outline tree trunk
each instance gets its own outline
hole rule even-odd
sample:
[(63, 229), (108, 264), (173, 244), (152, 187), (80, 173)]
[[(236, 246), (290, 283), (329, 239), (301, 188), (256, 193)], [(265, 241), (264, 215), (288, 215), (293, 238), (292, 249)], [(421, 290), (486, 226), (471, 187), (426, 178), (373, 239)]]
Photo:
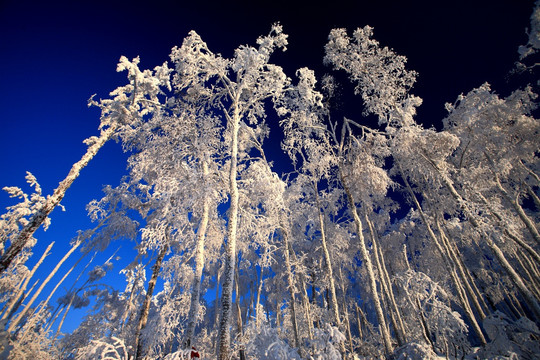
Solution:
[[(205, 251), (204, 247), (207, 227), (209, 219), (209, 208), (210, 206), (208, 196), (204, 201), (202, 215), (197, 232), (197, 238), (195, 254), (195, 264), (194, 275), (192, 285), (192, 290), (188, 320), (185, 338), (185, 349), (190, 349), (192, 345), (194, 330), (196, 325), (198, 313), (199, 313), (202, 275), (205, 263)], [(205, 160), (203, 162), (203, 176), (206, 178), (208, 174), (208, 166)]]
[(241, 308), (240, 303), (239, 278), (239, 273), (238, 266), (236, 266), (235, 273), (235, 301), (237, 317), (236, 316), (237, 324), (237, 337), (239, 340), (239, 352), (240, 360), (245, 360), (245, 351), (243, 343), (242, 345), (243, 331), (243, 324)]
[(47, 198), (46, 202), (41, 209), (34, 214), (13, 241), (7, 251), (0, 259), (0, 274), (7, 269), (13, 260), (24, 248), (37, 229), (38, 229), (55, 207), (60, 203), (68, 189), (79, 175), (81, 170), (86, 166), (104, 144), (111, 138), (117, 127), (110, 127), (102, 131), (100, 135), (93, 144), (89, 146), (86, 152), (78, 162), (74, 164), (66, 177), (54, 191), (52, 195)]
[(479, 315), (481, 320), (485, 319), (486, 315), (478, 297), (471, 285), (469, 279), (471, 278), (466, 275), (466, 269), (462, 266), (464, 265), (460, 260), (454, 249), (452, 247), (449, 240), (440, 225), (437, 220), (437, 225), (439, 232), (441, 235), (442, 245), (446, 251), (450, 258), (461, 279), (460, 283), (463, 285), (465, 291), (472, 302)]
[(366, 213), (365, 218), (369, 228), (373, 244), (373, 251), (379, 271), (380, 279), (384, 294), (388, 300), (389, 306), (390, 319), (395, 332), (399, 347), (406, 343), (405, 335), (405, 331), (402, 319), (393, 294), (392, 285), (386, 271), (386, 267), (382, 255), (382, 251), (380, 248), (377, 235), (369, 218)]
[[(263, 284), (263, 274), (264, 268), (261, 266), (259, 281), (257, 292), (257, 295), (255, 304), (256, 324), (256, 328), (258, 329), (260, 325), (260, 319), (261, 315), (259, 312), (259, 307)], [(265, 250), (265, 255), (266, 253), (266, 248)]]
[(519, 216), (519, 217), (527, 228), (531, 234), (534, 240), (540, 245), (540, 234), (534, 223), (526, 214), (521, 206), (515, 198), (514, 200), (503, 187), (499, 180), (497, 175), (495, 175), (495, 182), (498, 189), (506, 200), (510, 203)]
[(157, 281), (163, 260), (169, 249), (169, 245), (165, 244), (160, 251), (157, 258), (152, 270), (152, 275), (148, 285), (148, 288), (143, 305), (140, 312), (139, 319), (136, 328), (134, 350), (135, 348), (135, 360), (139, 360), (143, 358), (144, 354), (142, 340), (142, 331), (145, 327), (147, 322), (150, 308), (151, 301), (156, 283)]
[[(469, 221), (474, 228), (478, 229), (482, 237), (490, 248), (500, 264), (510, 277), (533, 312), (537, 320), (540, 319), (540, 306), (537, 300), (526, 286), (518, 273), (513, 268), (504, 255), (502, 251), (489, 236), (482, 231), (476, 218), (473, 214), (468, 211), (469, 210), (462, 205), (462, 210)], [(441, 177), (445, 185), (450, 192), (453, 198), (460, 204), (465, 204), (464, 200), (455, 189), (453, 185), (447, 177), (441, 174)]]
[(329, 280), (330, 304), (330, 308), (334, 319), (335, 325), (339, 327), (341, 324), (337, 300), (336, 291), (331, 259), (329, 251), (327, 246), (325, 225), (324, 225), (323, 210), (320, 203), (319, 198), (318, 190), (315, 184), (313, 185), (317, 202), (319, 224), (321, 233), (321, 238), (323, 254), (326, 266), (326, 269)]
[[(78, 241), (64, 256), (57, 264), (53, 270), (49, 274), (36, 291), (25, 307), (13, 322), (8, 330), (8, 331), (12, 331), (17, 324), (22, 318), (26, 313), (48, 283), (57, 272), (61, 266), (75, 250), (79, 247), (82, 242)], [(47, 304), (50, 299), (56, 288), (49, 295), (47, 299)]]
[[(309, 340), (313, 340), (313, 333), (312, 329), (313, 327), (313, 323), (311, 315), (310, 303), (306, 286), (305, 280), (303, 274), (299, 273), (299, 280), (301, 288), (301, 293), (302, 303), (304, 310), (307, 324), (308, 336)], [(288, 242), (288, 250), (291, 256), (296, 263), (297, 260), (296, 255), (292, 247), (291, 242)]]
[(294, 347), (297, 348), (300, 346), (298, 331), (296, 312), (295, 289), (294, 278), (290, 259), (288, 239), (288, 235), (286, 231), (282, 231), (283, 239), (284, 243), (283, 246), (283, 253), (284, 255), (287, 274), (287, 285), (289, 292), (290, 297), (291, 315), (291, 320), (293, 329), (294, 341)]
[(349, 347), (350, 353), (353, 354), (354, 350), (352, 341), (352, 337), (349, 318), (348, 309), (346, 299), (346, 294), (345, 281), (344, 283), (341, 267), (339, 269), (339, 274), (341, 285), (343, 300), (342, 309), (343, 307), (347, 336)]
[(435, 350), (431, 335), (427, 321), (425, 317), (419, 300), (418, 297), (415, 297), (415, 303), (417, 307), (417, 309), (419, 313), (420, 321), (424, 338), (429, 345)]
[(359, 245), (363, 260), (368, 274), (369, 286), (373, 300), (379, 325), (379, 329), (385, 348), (386, 354), (392, 354), (393, 349), (390, 335), (387, 330), (386, 320), (383, 313), (379, 296), (377, 291), (376, 278), (371, 260), (365, 242), (361, 220), (357, 212), (356, 205), (352, 193), (346, 183), (342, 173), (340, 170), (340, 176), (342, 185), (347, 195), (349, 207), (349, 209), (353, 217), (359, 242)]
[(27, 276), (24, 282), (20, 288), (17, 292), (11, 299), (8, 304), (7, 308), (2, 317), (2, 321), (7, 318), (17, 311), (19, 306), (22, 302), (24, 292), (26, 289), (29, 282), (37, 270), (44, 260), (50, 253), (51, 249), (55, 242), (51, 242), (42, 255), (31, 271)]
[[(416, 207), (432, 241), (436, 246), (447, 269), (452, 279), (457, 292), (457, 294), (463, 309), (469, 319), (474, 330), (483, 345), (488, 344), (479, 324), (477, 321), (466, 296), (462, 291), (461, 283), (455, 273), (455, 267), (458, 267), (457, 262), (452, 260), (447, 252), (445, 252), (438, 239), (434, 233), (423, 210), (406, 177), (400, 167), (400, 171), (408, 192)], [(485, 316), (480, 306), (478, 305), (479, 312), (482, 320)], [(478, 304), (473, 292), (471, 291), (469, 294), (475, 303)], [(466, 278), (462, 277), (463, 282), (466, 282)]]
[(240, 117), (238, 105), (238, 101), (239, 93), (234, 102), (234, 112), (229, 124), (232, 132), (231, 141), (231, 154), (229, 178), (230, 206), (228, 213), (227, 238), (227, 242), (225, 248), (225, 259), (224, 280), (222, 289), (221, 308), (221, 315), (219, 333), (219, 339), (218, 360), (227, 360), (230, 356), (230, 327), (232, 311), (232, 297), (234, 282), (234, 272), (236, 260), (237, 227), (238, 215), (238, 209), (239, 193), (237, 181), (238, 149), (238, 138)]

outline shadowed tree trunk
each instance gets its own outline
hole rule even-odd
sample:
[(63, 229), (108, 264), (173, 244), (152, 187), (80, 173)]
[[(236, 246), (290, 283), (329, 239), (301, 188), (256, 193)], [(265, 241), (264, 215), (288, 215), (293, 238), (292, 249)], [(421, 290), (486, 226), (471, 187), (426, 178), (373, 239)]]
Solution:
[(159, 253), (155, 263), (153, 267), (152, 276), (149, 282), (147, 291), (143, 305), (140, 312), (139, 319), (136, 328), (134, 350), (135, 348), (135, 360), (139, 360), (143, 358), (144, 354), (142, 340), (142, 330), (145, 328), (148, 318), (151, 301), (153, 294), (154, 290), (164, 257), (168, 251), (169, 246), (167, 244), (162, 247)]

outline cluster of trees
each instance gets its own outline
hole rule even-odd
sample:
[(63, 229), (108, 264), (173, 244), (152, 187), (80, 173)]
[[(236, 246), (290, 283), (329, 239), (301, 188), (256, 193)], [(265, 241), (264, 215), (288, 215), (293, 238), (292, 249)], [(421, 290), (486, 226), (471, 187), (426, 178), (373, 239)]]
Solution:
[[(417, 74), (405, 67), (406, 58), (377, 43), (369, 26), (357, 29), (351, 36), (342, 28), (330, 31), (324, 62), (335, 70), (345, 72), (361, 98), (364, 114), (377, 118), (378, 127), (368, 127), (355, 120), (336, 117), (332, 104), (338, 93), (335, 79), (327, 76), (318, 82), (313, 71), (299, 68), (293, 81), (270, 59), (273, 52), (286, 49), (287, 37), (278, 23), (253, 46), (239, 46), (230, 59), (212, 52), (198, 34), (192, 32), (170, 53), (170, 61), (151, 70), (139, 69), (139, 59), (121, 58), (117, 71), (127, 71), (128, 83), (112, 92), (110, 98), (89, 102), (101, 109), (100, 136), (87, 139), (88, 151), (50, 197), (45, 197), (31, 173), (26, 178), (35, 191), (30, 195), (17, 188), (7, 188), (10, 196), (22, 199), (0, 218), (1, 256), (2, 358), (151, 359), (188, 359), (194, 346), (203, 358), (309, 359), (462, 357), (466, 355), (534, 358), (539, 353), (540, 293), (540, 235), (538, 229), (540, 173), (539, 150), (540, 122), (533, 117), (537, 96), (529, 85), (500, 98), (486, 83), (448, 105), (443, 129), (424, 128), (414, 118), (422, 100), (410, 93)], [(106, 186), (103, 198), (87, 205), (95, 228), (78, 233), (69, 250), (45, 280), (27, 286), (53, 244), (31, 270), (25, 266), (36, 240), (33, 235), (38, 226), (48, 226), (48, 217), (79, 173), (109, 139), (119, 140), (129, 155), (129, 175), (116, 187)], [(89, 270), (93, 252), (111, 249), (113, 240), (132, 237), (136, 244), (136, 257), (124, 270), (126, 285), (123, 291), (100, 283), (116, 256)], [(289, 157), (294, 171), (282, 175), (266, 156), (264, 142), (270, 131), (267, 118), (278, 119), (283, 136), (282, 148)], [(534, 11), (529, 44), (521, 48), (521, 72), (532, 71), (535, 65), (526, 65), (538, 48), (539, 8)], [(58, 273), (67, 258), (78, 249), (82, 257), (61, 278), (46, 300), (36, 303), (44, 286)], [(93, 305), (79, 327), (69, 335), (60, 331), (70, 308)], [(49, 302), (56, 290), (83, 259), (86, 263), (75, 283), (55, 305)], [(155, 294), (158, 279), (164, 284)]]

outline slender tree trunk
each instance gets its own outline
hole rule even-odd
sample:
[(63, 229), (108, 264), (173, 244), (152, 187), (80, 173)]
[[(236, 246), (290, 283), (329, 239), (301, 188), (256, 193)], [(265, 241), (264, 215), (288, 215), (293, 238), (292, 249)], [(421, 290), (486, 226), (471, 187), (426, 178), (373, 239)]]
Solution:
[[(219, 314), (220, 316), (219, 305), (220, 301), (219, 292), (221, 282), (222, 270), (222, 266), (220, 266), (217, 272), (216, 279), (216, 288), (214, 304), (215, 313), (214, 316), (214, 328), (218, 330), (219, 332)], [(213, 350), (215, 354), (217, 354), (219, 343), (217, 337), (219, 337), (219, 333), (215, 339), (214, 338), (214, 343)]]
[(245, 324), (246, 325), (253, 315), (253, 309), (256, 290), (256, 281), (251, 280), (250, 285), (250, 294), (249, 303), (246, 308), (246, 317), (244, 325)]
[[(12, 317), (25, 299), (25, 296), (21, 296), (17, 301), (14, 306), (7, 314), (6, 318), (9, 319)], [(37, 279), (31, 287), (29, 291), (30, 294), (37, 285), (39, 283), (39, 279)]]
[(499, 213), (493, 209), (489, 202), (483, 195), (479, 193), (478, 196), (482, 199), (483, 203), (487, 206), (493, 216), (498, 221), (499, 225), (503, 228), (503, 232), (505, 236), (506, 236), (515, 242), (519, 245), (536, 260), (537, 263), (540, 263), (540, 255), (529, 245), (517, 235), (509, 230), (509, 229), (505, 227), (504, 222), (503, 216)]
[(144, 354), (142, 340), (142, 331), (145, 327), (147, 322), (150, 308), (151, 301), (156, 283), (158, 278), (163, 260), (169, 249), (169, 245), (165, 244), (161, 249), (152, 270), (152, 275), (150, 280), (148, 284), (148, 288), (143, 305), (140, 312), (139, 318), (136, 329), (135, 336), (135, 342), (134, 346), (135, 352), (134, 360), (139, 360), (143, 358)]
[(492, 239), (485, 235), (485, 239), (488, 245), (491, 249), (501, 265), (516, 285), (521, 294), (535, 316), (537, 321), (540, 320), (540, 307), (537, 300), (532, 293), (527, 287), (518, 273), (514, 269), (508, 261), (504, 255), (501, 249), (496, 245)]
[(42, 255), (38, 261), (27, 276), (23, 284), (17, 292), (11, 299), (8, 304), (7, 308), (2, 317), (2, 320), (6, 319), (10, 315), (16, 312), (18, 307), (22, 302), (20, 299), (24, 298), (23, 295), (31, 278), (32, 278), (36, 271), (43, 262), (46, 257), (50, 254), (51, 249), (55, 242), (51, 242)]
[(532, 199), (537, 209), (540, 210), (540, 199), (528, 184), (525, 183), (525, 185), (527, 192)]
[[(210, 206), (208, 196), (204, 201), (202, 215), (197, 232), (197, 238), (195, 256), (195, 264), (194, 275), (192, 283), (192, 290), (188, 320), (185, 338), (185, 349), (191, 348), (195, 326), (196, 326), (198, 313), (199, 313), (202, 275), (205, 263), (205, 240), (209, 217), (209, 208)], [(205, 160), (203, 163), (203, 176), (206, 178), (208, 174), (208, 166)]]
[(240, 360), (245, 360), (245, 351), (242, 339), (243, 337), (243, 324), (241, 308), (240, 304), (241, 298), (240, 300), (239, 281), (239, 275), (238, 264), (235, 270), (235, 301), (237, 317), (236, 316), (237, 324), (237, 336), (239, 340), (239, 352)]
[(315, 195), (317, 200), (318, 214), (319, 223), (321, 234), (321, 238), (323, 254), (326, 266), (326, 269), (329, 280), (330, 302), (330, 308), (334, 319), (335, 325), (339, 327), (341, 324), (337, 300), (336, 291), (331, 259), (327, 244), (325, 227), (324, 225), (323, 210), (320, 203), (319, 198), (318, 189), (314, 183), (314, 187)]
[[(88, 281), (85, 282), (77, 291), (73, 291), (76, 284), (88, 268), (93, 261), (97, 253), (96, 251), (90, 260), (85, 266), (79, 274), (73, 283), (67, 294), (73, 294), (70, 299), (69, 305), (65, 306), (66, 310), (61, 320), (53, 339), (54, 342), (59, 335), (64, 322), (71, 305), (74, 300), (75, 296), (80, 289), (84, 288)], [(49, 328), (51, 328), (53, 324), (56, 320), (56, 316), (51, 322)], [(55, 312), (60, 309), (61, 305), (59, 305), (55, 311)]]
[[(52, 297), (60, 286), (65, 280), (69, 275), (76, 267), (85, 256), (87, 254), (83, 254), (72, 266), (63, 276), (57, 283), (54, 288), (50, 293), (47, 298), (43, 303), (42, 307), (46, 307), (49, 303)], [(58, 315), (56, 315), (57, 311), (60, 309), (60, 305), (58, 305), (55, 310), (51, 315), (51, 321), (50, 319), (49, 324), (47, 327), (47, 331), (51, 328)]]
[(348, 309), (346, 299), (346, 291), (345, 284), (342, 273), (341, 267), (339, 267), (339, 275), (341, 284), (342, 294), (343, 299), (342, 300), (343, 303), (342, 306), (344, 313), (345, 324), (346, 326), (347, 338), (348, 340), (350, 353), (353, 354), (354, 350), (352, 341), (352, 337), (349, 318)]
[(287, 285), (289, 292), (290, 298), (291, 316), (291, 320), (293, 329), (294, 341), (294, 347), (299, 349), (300, 343), (298, 331), (296, 311), (295, 290), (294, 276), (292, 272), (292, 268), (290, 259), (289, 248), (289, 244), (288, 235), (286, 231), (282, 231), (283, 239), (284, 242), (283, 247), (283, 253), (284, 255), (287, 274)]
[(221, 282), (222, 271), (220, 266), (217, 272), (216, 285), (215, 304), (214, 302), (215, 312), (215, 317), (214, 322), (215, 326), (217, 326), (219, 319), (219, 301), (220, 299), (219, 294), (219, 290)]
[(539, 184), (540, 186), (540, 176), (539, 176), (532, 170), (527, 166), (520, 160), (519, 161), (519, 162), (526, 171), (536, 180), (538, 186)]
[(479, 300), (470, 283), (463, 265), (455, 251), (452, 247), (448, 238), (443, 230), (440, 225), (438, 221), (436, 223), (438, 230), (441, 235), (442, 245), (446, 251), (450, 258), (461, 279), (461, 283), (472, 302), (479, 315), (481, 320), (485, 319), (486, 315), (482, 306), (481, 305)]
[(528, 283), (527, 281), (527, 286), (532, 292), (536, 298), (540, 298), (540, 292), (538, 288), (538, 282), (536, 277), (531, 273), (530, 268), (528, 264), (526, 264), (525, 257), (520, 254), (516, 253), (516, 254), (515, 258), (524, 273), (525, 273), (526, 277), (524, 280), (529, 279)]
[(374, 303), (376, 313), (379, 324), (379, 329), (385, 348), (387, 354), (392, 354), (393, 349), (390, 335), (387, 330), (386, 320), (383, 313), (379, 296), (377, 291), (376, 278), (371, 260), (365, 242), (361, 220), (357, 212), (355, 201), (353, 196), (345, 180), (343, 175), (340, 170), (340, 176), (342, 185), (348, 197), (349, 209), (353, 217), (359, 242), (359, 245), (363, 260), (368, 274), (369, 286)]
[[(476, 218), (466, 207), (462, 206), (462, 209), (472, 226), (480, 231), (482, 237), (490, 248), (500, 264), (510, 277), (533, 312), (537, 320), (540, 319), (540, 306), (537, 300), (531, 292), (526, 286), (518, 273), (513, 268), (504, 255), (502, 251), (489, 236), (482, 231)], [(445, 185), (450, 192), (453, 198), (460, 204), (465, 204), (464, 200), (455, 189), (453, 185), (447, 177), (441, 174), (441, 177)]]
[(280, 301), (276, 300), (275, 306), (276, 308), (276, 326), (278, 334), (279, 335), (281, 335), (281, 323), (282, 317), (281, 306)]
[(5, 253), (0, 259), (0, 274), (7, 269), (14, 259), (24, 248), (37, 229), (38, 229), (55, 207), (60, 203), (68, 189), (79, 175), (81, 171), (96, 154), (99, 150), (112, 136), (116, 130), (116, 127), (110, 127), (102, 131), (100, 135), (93, 144), (89, 146), (86, 152), (78, 162), (74, 164), (66, 177), (54, 191), (52, 195), (48, 197), (43, 207), (32, 216), (28, 222), (19, 233)]
[[(69, 257), (80, 245), (83, 242), (77, 241), (71, 248), (63, 257), (57, 264), (42, 283), (28, 302), (25, 307), (13, 322), (8, 330), (8, 331), (12, 331), (14, 328), (26, 313), (37, 298), (41, 293), (44, 288), (52, 278), (58, 271), (61, 266)], [(56, 288), (49, 295), (47, 299), (47, 304), (50, 299)]]
[[(462, 290), (461, 284), (454, 271), (455, 261), (454, 264), (441, 245), (437, 237), (434, 233), (425, 214), (404, 173), (401, 168), (399, 168), (408, 192), (416, 207), (419, 212), (421, 218), (428, 231), (428, 233), (434, 244), (435, 244), (452, 279), (457, 292), (457, 294), (463, 309), (467, 315), (478, 337), (483, 345), (488, 344), (472, 310), (466, 296), (462, 293), (461, 288)], [(479, 307), (481, 316), (482, 318), (483, 313)], [(474, 297), (474, 294), (470, 294)], [(464, 282), (465, 278), (463, 278)]]
[[(299, 280), (301, 288), (301, 293), (302, 303), (304, 310), (307, 324), (308, 336), (309, 340), (313, 340), (313, 320), (312, 322), (310, 303), (306, 286), (305, 280), (303, 274), (299, 273)], [(293, 249), (290, 240), (288, 243), (288, 250), (291, 256), (296, 263), (297, 260), (296, 255)]]
[(237, 227), (238, 217), (238, 209), (239, 193), (237, 181), (238, 149), (238, 139), (240, 116), (238, 105), (239, 101), (239, 93), (234, 101), (234, 111), (229, 124), (231, 128), (231, 153), (229, 179), (230, 204), (227, 231), (227, 242), (225, 248), (225, 264), (221, 303), (221, 315), (219, 333), (219, 339), (218, 360), (227, 360), (230, 356), (230, 327), (232, 311), (232, 297), (234, 282), (234, 272), (236, 260)]
[[(536, 282), (538, 288), (540, 289), (540, 272), (539, 272), (537, 267), (531, 258), (522, 250), (521, 251), (521, 257), (535, 281), (535, 284)], [(540, 265), (540, 262), (535, 263)]]
[(498, 189), (506, 200), (510, 203), (519, 216), (519, 217), (525, 225), (531, 234), (534, 240), (540, 245), (540, 234), (534, 223), (526, 214), (521, 206), (516, 199), (513, 199), (510, 195), (504, 188), (500, 182), (497, 175), (495, 175), (495, 182)]
[[(260, 321), (261, 315), (259, 312), (259, 307), (262, 290), (263, 284), (263, 274), (264, 268), (261, 266), (259, 281), (257, 292), (256, 302), (255, 303), (256, 323), (256, 328), (258, 329), (260, 325)], [(266, 250), (265, 248), (265, 252), (266, 254)]]
[(363, 329), (362, 331), (363, 325), (360, 320), (361, 319), (360, 312), (361, 311), (356, 303), (355, 304), (356, 314), (357, 326), (358, 324), (359, 338), (362, 339), (363, 339)]
[(418, 298), (419, 297), (415, 297), (415, 303), (417, 307), (418, 312), (419, 312), (420, 321), (423, 333), (424, 338), (429, 345), (435, 350), (428, 324), (423, 312), (420, 302)]
[(393, 292), (392, 287), (386, 268), (381, 248), (380, 248), (377, 235), (374, 230), (372, 223), (366, 213), (365, 218), (369, 228), (373, 244), (373, 250), (379, 271), (380, 279), (383, 290), (388, 300), (389, 306), (390, 318), (395, 331), (399, 347), (406, 343), (404, 326), (399, 309), (397, 306)]

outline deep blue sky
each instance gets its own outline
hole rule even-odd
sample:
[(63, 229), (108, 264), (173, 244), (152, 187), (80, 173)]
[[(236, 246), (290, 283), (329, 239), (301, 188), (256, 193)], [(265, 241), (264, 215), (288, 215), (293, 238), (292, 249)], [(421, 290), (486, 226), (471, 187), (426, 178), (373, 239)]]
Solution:
[[(173, 46), (179, 45), (190, 30), (195, 29), (215, 52), (229, 56), (239, 44), (252, 44), (259, 35), (267, 33), (273, 22), (280, 21), (289, 35), (289, 51), (275, 57), (275, 61), (284, 66), (289, 76), (293, 76), (296, 68), (308, 65), (320, 75), (330, 70), (322, 66), (323, 48), (329, 31), (335, 27), (345, 27), (351, 30), (368, 24), (375, 28), (375, 38), (409, 59), (408, 67), (420, 73), (413, 93), (425, 99), (418, 118), (422, 123), (438, 125), (445, 113), (443, 105), (486, 81), (495, 84), (495, 90), (504, 91), (504, 77), (517, 59), (517, 47), (527, 41), (525, 32), (533, 6), (533, 0), (402, 1), (327, 1), (322, 5), (315, 2), (269, 1), (261, 5), (256, 1), (239, 2), (231, 1), (149, 1), (145, 3), (134, 1), (0, 1), (0, 187), (17, 185), (29, 191), (24, 182), (25, 171), (31, 171), (41, 184), (45, 194), (50, 194), (85, 151), (84, 139), (97, 133), (100, 112), (85, 105), (92, 93), (103, 98), (116, 87), (125, 83), (125, 75), (114, 71), (121, 54), (130, 58), (141, 55), (142, 67), (151, 68), (164, 62)], [(81, 174), (63, 200), (67, 212), (53, 211), (51, 228), (45, 233), (38, 231), (37, 258), (49, 242), (56, 241), (48, 266), (62, 256), (62, 248), (79, 230), (90, 227), (84, 208), (89, 201), (100, 196), (104, 184), (117, 185), (125, 171), (125, 158), (118, 144), (109, 143)], [(5, 193), (0, 193), (0, 214), (11, 202)]]

